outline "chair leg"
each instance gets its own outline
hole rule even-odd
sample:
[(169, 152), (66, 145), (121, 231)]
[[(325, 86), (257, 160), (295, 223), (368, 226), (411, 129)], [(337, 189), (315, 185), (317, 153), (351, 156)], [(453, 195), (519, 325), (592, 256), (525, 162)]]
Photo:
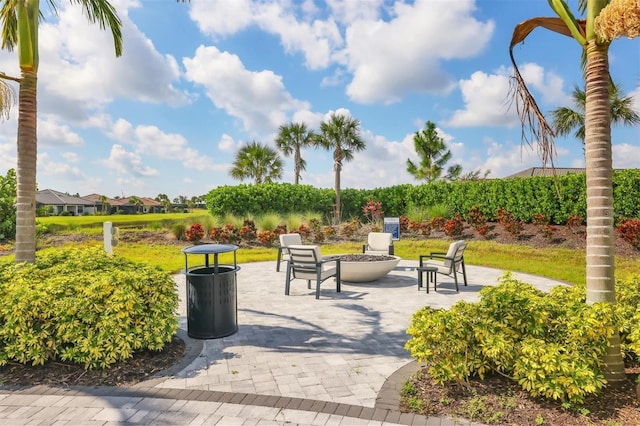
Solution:
[(289, 295), (290, 290), (291, 274), (291, 267), (290, 262), (287, 262), (287, 274), (285, 288), (285, 295)]
[[(320, 270), (317, 271), (316, 286), (316, 299), (319, 299), (320, 293), (321, 278), (321, 274)], [(309, 282), (310, 284), (310, 281)]]
[(455, 267), (453, 269), (454, 279), (457, 293), (458, 292), (459, 292), (458, 282), (457, 277), (457, 273)]
[(279, 247), (278, 250), (277, 255), (277, 259), (276, 272), (279, 272), (280, 270), (280, 265), (282, 258), (282, 247)]
[(340, 263), (338, 262), (336, 266), (336, 278), (335, 276), (336, 284), (336, 289), (337, 293), (340, 293), (341, 291), (341, 287), (340, 268)]
[(464, 259), (462, 262), (462, 269), (464, 281), (464, 285), (467, 286), (467, 279), (465, 266)]

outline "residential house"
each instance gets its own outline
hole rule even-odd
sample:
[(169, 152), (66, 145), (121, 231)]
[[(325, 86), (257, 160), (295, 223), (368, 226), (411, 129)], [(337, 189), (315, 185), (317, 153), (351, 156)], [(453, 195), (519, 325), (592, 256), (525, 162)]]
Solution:
[(506, 177), (506, 178), (529, 177), (534, 177), (541, 176), (545, 177), (554, 176), (560, 176), (570, 174), (578, 174), (585, 173), (585, 168), (563, 168), (557, 167), (553, 168), (549, 167), (532, 167)]
[[(134, 196), (119, 198), (107, 198), (103, 203), (103, 196), (98, 194), (90, 194), (82, 198), (93, 200), (96, 204), (96, 208), (99, 213), (107, 206), (110, 214), (120, 213), (125, 214), (148, 213), (155, 213), (162, 212), (164, 206), (160, 202), (148, 197), (140, 197)], [(135, 197), (142, 202), (139, 206), (131, 201)]]
[(94, 214), (96, 211), (96, 206), (94, 201), (82, 197), (78, 197), (50, 189), (47, 189), (36, 192), (36, 208), (38, 209), (45, 208), (50, 210), (52, 215), (59, 215), (64, 212), (69, 212), (70, 215), (77, 215)]

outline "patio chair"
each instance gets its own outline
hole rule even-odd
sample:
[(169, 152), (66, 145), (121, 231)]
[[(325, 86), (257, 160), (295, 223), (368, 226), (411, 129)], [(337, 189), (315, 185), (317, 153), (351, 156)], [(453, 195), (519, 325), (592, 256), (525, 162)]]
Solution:
[(373, 232), (368, 233), (368, 239), (367, 244), (364, 244), (362, 251), (364, 254), (385, 255), (394, 255), (394, 249), (392, 235), (391, 233)]
[(467, 286), (467, 280), (463, 254), (467, 244), (463, 239), (450, 244), (448, 251), (446, 253), (442, 252), (432, 252), (427, 255), (419, 255), (419, 268), (422, 268), (426, 266), (432, 266), (437, 268), (437, 273), (448, 276), (453, 277), (456, 285), (456, 291), (459, 291), (458, 282), (458, 274), (461, 270), (463, 277), (465, 286)]
[[(292, 279), (302, 279), (307, 280), (307, 285), (310, 290), (312, 281), (316, 280), (316, 299), (319, 299), (321, 283), (330, 278), (335, 276), (336, 288), (337, 293), (341, 292), (340, 271), (340, 259), (337, 257), (330, 257), (322, 258), (319, 246), (315, 245), (289, 245), (287, 247), (289, 258), (287, 265), (287, 274), (285, 288), (285, 295), (289, 295), (290, 289), (290, 284)], [(331, 267), (331, 263), (336, 264)]]
[(279, 272), (281, 262), (289, 260), (289, 256), (287, 248), (290, 245), (298, 245), (302, 244), (301, 235), (297, 233), (289, 233), (287, 234), (280, 234), (279, 236), (280, 246), (277, 253), (277, 260), (276, 271)]

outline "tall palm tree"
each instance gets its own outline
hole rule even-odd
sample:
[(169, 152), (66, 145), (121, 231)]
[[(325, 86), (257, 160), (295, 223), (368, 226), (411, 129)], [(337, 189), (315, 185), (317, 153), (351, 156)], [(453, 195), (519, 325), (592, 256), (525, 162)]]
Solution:
[(100, 210), (101, 214), (104, 214), (105, 212), (106, 207), (110, 205), (108, 197), (104, 195), (100, 195), (98, 198), (101, 204), (101, 208)]
[[(415, 133), (413, 138), (415, 151), (420, 158), (420, 162), (416, 164), (411, 159), (407, 159), (407, 171), (417, 179), (430, 183), (440, 178), (442, 174), (445, 164), (451, 159), (451, 151), (447, 149), (444, 139), (437, 134), (435, 122), (427, 121), (425, 125), (425, 129)], [(462, 170), (461, 166), (457, 164), (448, 168), (446, 179), (453, 180), (461, 174)]]
[[(19, 79), (19, 109), (17, 139), (17, 204), (15, 262), (35, 262), (35, 215), (37, 136), (37, 76), (39, 61), (38, 28), (40, 13), (39, 0), (5, 0), (0, 9), (0, 19), (2, 35), (1, 47), (10, 51), (17, 47), (21, 75)], [(116, 56), (120, 56), (122, 51), (121, 22), (117, 15), (114, 7), (106, 0), (71, 0), (83, 7), (84, 15), (93, 23), (98, 23), (102, 29), (109, 27), (113, 35)], [(58, 12), (55, 0), (47, 0), (53, 11)]]
[[(584, 150), (585, 138), (585, 115), (586, 93), (579, 86), (575, 86), (571, 96), (575, 109), (568, 107), (558, 107), (551, 113), (553, 121), (552, 125), (555, 131), (558, 136), (567, 136), (574, 130), (574, 137), (580, 140)], [(640, 115), (632, 109), (633, 99), (631, 96), (627, 96), (621, 97), (622, 89), (612, 80), (609, 89), (609, 97), (611, 120), (611, 124), (622, 124), (630, 126), (640, 123)]]
[[(533, 30), (539, 26), (575, 39), (583, 50), (585, 85), (585, 151), (587, 206), (586, 288), (586, 299), (588, 303), (602, 302), (615, 303), (614, 258), (614, 233), (611, 132), (610, 81), (608, 51), (611, 40), (624, 33), (614, 31), (608, 34), (596, 32), (596, 21), (603, 10), (611, 29), (624, 30), (623, 13), (630, 8), (638, 8), (636, 0), (579, 0), (579, 11), (586, 15), (586, 19), (577, 20), (564, 0), (548, 0), (557, 17), (540, 17), (528, 19), (515, 27), (510, 46), (510, 55), (514, 70), (513, 78), (516, 107), (523, 124), (523, 139), (530, 142), (525, 131), (529, 130), (532, 137), (541, 147), (543, 162), (552, 161), (555, 154), (553, 143), (554, 131), (541, 112), (518, 70), (513, 54), (513, 47), (522, 42)], [(617, 383), (625, 379), (624, 368), (619, 343), (619, 335), (617, 330), (609, 340), (609, 350), (604, 360), (606, 380)], [(625, 32), (629, 36), (638, 36), (638, 28)], [(606, 12), (607, 6), (611, 3), (612, 10)]]
[(306, 162), (301, 156), (301, 148), (312, 146), (315, 134), (312, 130), (308, 129), (307, 125), (303, 123), (289, 123), (291, 124), (279, 126), (278, 135), (275, 142), (278, 148), (287, 157), (293, 154), (294, 160), (294, 184), (299, 184), (301, 170), (302, 171), (306, 170)]
[(360, 121), (343, 114), (332, 113), (328, 120), (322, 122), (320, 126), (320, 132), (314, 144), (328, 150), (333, 150), (334, 166), (334, 186), (336, 197), (335, 202), (334, 219), (338, 224), (341, 219), (341, 214), (340, 179), (343, 162), (351, 161), (355, 152), (361, 151), (365, 149), (366, 145), (360, 133)]
[(235, 179), (243, 180), (253, 178), (255, 184), (268, 183), (272, 183), (273, 181), (282, 177), (283, 167), (283, 163), (277, 151), (265, 145), (252, 141), (238, 151), (229, 174)]

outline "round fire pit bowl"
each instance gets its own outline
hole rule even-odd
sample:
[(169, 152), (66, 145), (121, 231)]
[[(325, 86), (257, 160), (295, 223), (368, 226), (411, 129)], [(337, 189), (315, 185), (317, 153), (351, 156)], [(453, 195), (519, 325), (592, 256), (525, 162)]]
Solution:
[(350, 282), (368, 282), (375, 281), (387, 275), (390, 271), (394, 269), (401, 259), (399, 256), (383, 255), (354, 254), (338, 255), (340, 259), (340, 275), (341, 281)]

